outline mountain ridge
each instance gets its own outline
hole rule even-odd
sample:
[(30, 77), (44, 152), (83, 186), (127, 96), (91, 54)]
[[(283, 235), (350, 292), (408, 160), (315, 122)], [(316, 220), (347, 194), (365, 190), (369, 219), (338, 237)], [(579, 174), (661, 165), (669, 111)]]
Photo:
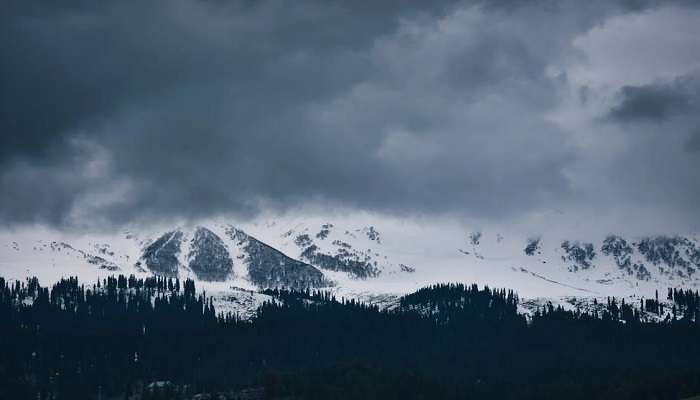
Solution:
[(499, 232), (463, 231), (460, 236), (450, 235), (435, 240), (418, 230), (386, 231), (377, 225), (355, 225), (313, 221), (294, 223), (273, 222), (242, 227), (224, 222), (219, 222), (169, 229), (149, 233), (136, 230), (98, 237), (68, 237), (57, 232), (29, 231), (22, 233), (0, 232), (0, 266), (6, 278), (19, 279), (36, 275), (46, 282), (54, 281), (63, 276), (77, 275), (91, 280), (110, 273), (175, 276), (198, 280), (223, 296), (234, 287), (255, 291), (271, 288), (326, 288), (346, 297), (379, 298), (409, 292), (423, 286), (439, 282), (474, 282), (495, 287), (512, 287), (524, 297), (603, 296), (609, 295), (650, 296), (657, 290), (669, 287), (697, 288), (700, 284), (700, 245), (695, 235), (652, 235), (635, 238), (612, 235), (576, 239), (556, 236), (509, 236)]

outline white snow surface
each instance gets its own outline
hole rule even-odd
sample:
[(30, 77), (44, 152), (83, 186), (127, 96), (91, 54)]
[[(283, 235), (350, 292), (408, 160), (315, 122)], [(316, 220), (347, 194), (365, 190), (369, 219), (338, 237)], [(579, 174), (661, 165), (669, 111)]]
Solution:
[[(622, 271), (611, 257), (602, 254), (600, 247), (605, 235), (588, 233), (580, 236), (556, 233), (538, 235), (525, 231), (484, 230), (457, 224), (375, 217), (366, 215), (349, 217), (260, 218), (252, 221), (211, 220), (177, 226), (136, 228), (110, 233), (75, 233), (35, 226), (0, 231), (0, 276), (13, 281), (36, 275), (44, 286), (65, 277), (76, 276), (87, 283), (115, 274), (145, 276), (149, 274), (144, 265), (136, 266), (145, 247), (166, 232), (176, 230), (183, 231), (183, 244), (179, 256), (181, 278), (197, 278), (187, 267), (190, 241), (197, 226), (207, 227), (223, 240), (232, 259), (234, 272), (229, 280), (222, 282), (197, 282), (197, 287), (215, 298), (220, 311), (244, 310), (246, 314), (269, 297), (259, 294), (248, 278), (244, 246), (226, 232), (234, 227), (281, 251), (292, 258), (307, 262), (302, 256), (303, 247), (295, 243), (298, 235), (307, 235), (322, 254), (337, 255), (340, 248), (347, 249), (350, 258), (368, 262), (380, 271), (376, 278), (359, 279), (342, 272), (320, 270), (336, 284), (331, 290), (339, 297), (354, 298), (391, 307), (398, 296), (431, 284), (451, 282), (475, 283), (495, 288), (512, 288), (524, 299), (554, 299), (560, 303), (568, 298), (603, 298), (613, 296), (630, 298), (653, 297), (656, 290), (665, 295), (667, 287), (697, 289), (700, 282), (700, 272), (688, 277), (659, 273), (656, 266), (646, 263), (651, 273), (651, 280), (640, 280)], [(572, 271), (561, 247), (563, 240), (593, 243), (596, 254), (589, 269)], [(541, 250), (532, 257), (524, 253), (528, 238), (540, 237)], [(699, 246), (696, 234), (681, 234)], [(630, 242), (637, 237), (625, 237)], [(326, 229), (328, 235), (318, 234)]]

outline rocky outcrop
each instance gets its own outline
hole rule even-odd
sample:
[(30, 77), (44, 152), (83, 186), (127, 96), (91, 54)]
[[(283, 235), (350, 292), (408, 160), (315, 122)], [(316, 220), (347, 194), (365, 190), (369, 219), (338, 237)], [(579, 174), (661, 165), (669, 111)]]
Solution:
[(632, 257), (634, 253), (634, 248), (622, 237), (615, 235), (610, 235), (605, 238), (601, 247), (601, 252), (605, 255), (612, 257), (618, 267), (629, 275), (633, 275), (640, 280), (647, 280), (651, 279), (651, 275), (643, 263), (639, 262), (633, 262)]
[(301, 254), (301, 258), (321, 268), (329, 270), (346, 272), (356, 278), (363, 278), (376, 277), (380, 272), (376, 265), (372, 263), (371, 259), (368, 255), (363, 259), (359, 258), (349, 245), (338, 247), (337, 254), (333, 255), (321, 252), (317, 246), (313, 244), (304, 249)]
[(332, 286), (330, 282), (326, 280), (322, 272), (313, 266), (291, 258), (279, 251), (240, 230), (231, 227), (227, 229), (226, 233), (246, 254), (243, 260), (247, 267), (250, 280), (260, 288), (281, 288), (300, 289), (324, 287)]
[(700, 267), (700, 249), (688, 238), (677, 236), (670, 237), (666, 236), (657, 236), (643, 239), (636, 244), (637, 249), (644, 257), (647, 262), (659, 268), (659, 272), (663, 274), (675, 274), (682, 277), (691, 277)]
[[(317, 234), (300, 233), (294, 237), (294, 242), (300, 250), (300, 259), (305, 261), (314, 266), (324, 270), (344, 272), (354, 278), (364, 279), (378, 276), (381, 272), (381, 268), (376, 260), (380, 256), (378, 252), (369, 248), (362, 250), (354, 247), (345, 241), (338, 239), (338, 235), (329, 243), (334, 225), (327, 222), (321, 226)], [(356, 233), (362, 234), (375, 245), (381, 245), (381, 236), (374, 226), (369, 226), (354, 230), (355, 234), (347, 230), (343, 233), (345, 238), (357, 239)], [(404, 272), (413, 272), (411, 267), (399, 269)], [(294, 234), (293, 230), (284, 234), (288, 237)]]
[(591, 243), (584, 243), (576, 241), (573, 242), (568, 240), (561, 243), (561, 247), (564, 251), (565, 254), (562, 256), (562, 260), (570, 263), (569, 269), (573, 271), (583, 270), (591, 268), (593, 266), (592, 261), (596, 255), (593, 244)]
[(172, 231), (164, 234), (144, 249), (142, 259), (146, 266), (152, 273), (169, 277), (178, 277), (179, 264), (178, 257), (183, 236), (182, 231)]
[(524, 253), (529, 256), (533, 256), (536, 254), (541, 254), (541, 251), (540, 238), (531, 238), (527, 240), (526, 248), (525, 246), (524, 251)]
[(233, 272), (233, 262), (225, 245), (221, 238), (207, 228), (200, 227), (195, 230), (194, 236), (191, 241), (190, 251), (188, 255), (189, 267), (199, 279), (207, 281), (223, 281), (231, 277)]

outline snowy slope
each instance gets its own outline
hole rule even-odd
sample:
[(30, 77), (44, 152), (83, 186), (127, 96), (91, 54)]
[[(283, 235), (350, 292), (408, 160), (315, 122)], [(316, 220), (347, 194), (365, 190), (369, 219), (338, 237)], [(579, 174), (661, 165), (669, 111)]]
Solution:
[(263, 300), (253, 295), (243, 295), (265, 287), (317, 287), (335, 291), (337, 295), (356, 298), (390, 306), (397, 296), (433, 283), (458, 281), (514, 289), (524, 298), (556, 298), (622, 296), (631, 298), (651, 297), (657, 289), (664, 294), (668, 287), (697, 288), (700, 282), (700, 244), (695, 235), (632, 237), (609, 235), (589, 235), (584, 238), (558, 234), (534, 235), (470, 229), (463, 226), (365, 218), (313, 218), (279, 218), (238, 223), (224, 220), (203, 221), (198, 225), (154, 228), (148, 231), (135, 229), (112, 234), (80, 235), (37, 228), (0, 232), (0, 275), (13, 280), (37, 275), (43, 283), (49, 283), (62, 277), (76, 275), (87, 281), (118, 273), (143, 275), (168, 272), (197, 280), (199, 286), (220, 299), (226, 299), (230, 293), (237, 293), (241, 303), (256, 304)]
[[(620, 257), (608, 248), (606, 253), (602, 248), (610, 234), (580, 236), (559, 234), (535, 235), (473, 230), (459, 226), (443, 226), (420, 225), (410, 222), (389, 224), (385, 227), (377, 221), (344, 221), (306, 218), (302, 220), (270, 221), (252, 224), (245, 229), (271, 245), (294, 257), (304, 259), (304, 249), (311, 245), (323, 254), (347, 256), (346, 249), (352, 259), (364, 261), (378, 269), (376, 277), (363, 279), (347, 273), (324, 270), (325, 274), (338, 283), (338, 293), (368, 298), (383, 294), (398, 294), (410, 292), (430, 283), (456, 281), (473, 282), (494, 287), (512, 287), (525, 297), (559, 297), (652, 296), (657, 289), (664, 293), (668, 287), (696, 288), (700, 282), (700, 274), (679, 265), (672, 266), (658, 256), (648, 257), (652, 252), (643, 253), (639, 248), (644, 242), (657, 244), (656, 253), (675, 252), (693, 269), (700, 270), (700, 244), (695, 235), (673, 236), (630, 237), (625, 240), (632, 249), (629, 266), (621, 266)], [(535, 239), (539, 239), (535, 250), (529, 256), (525, 250)], [(672, 250), (663, 249), (662, 243), (678, 242)], [(585, 253), (592, 246), (594, 255), (589, 259)], [(646, 272), (642, 274), (636, 266), (642, 266)], [(377, 235), (367, 235), (371, 228)]]
[(0, 274), (8, 279), (23, 279), (29, 276), (36, 276), (47, 283), (56, 281), (63, 277), (77, 276), (86, 281), (94, 281), (101, 277), (122, 273), (127, 274), (144, 274), (135, 265), (143, 245), (142, 241), (136, 236), (128, 232), (122, 232), (115, 234), (95, 234), (88, 236), (55, 231), (42, 228), (24, 228), (19, 230), (9, 231), (0, 231)]

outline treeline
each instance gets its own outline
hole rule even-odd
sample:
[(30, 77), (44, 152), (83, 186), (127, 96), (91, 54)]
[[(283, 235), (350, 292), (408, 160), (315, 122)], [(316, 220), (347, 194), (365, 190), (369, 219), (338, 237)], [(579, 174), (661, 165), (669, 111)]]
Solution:
[(195, 282), (161, 278), (137, 279), (120, 275), (86, 286), (74, 278), (62, 280), (50, 288), (42, 287), (36, 279), (11, 284), (0, 278), (0, 399), (141, 399), (156, 398), (191, 399), (198, 393), (230, 393), (233, 399), (241, 388), (261, 388), (248, 392), (271, 399), (405, 399), (470, 398), (537, 399), (546, 398), (675, 399), (700, 393), (700, 328), (697, 322), (698, 293), (677, 290), (669, 292), (678, 318), (651, 318), (645, 300), (636, 306), (612, 298), (590, 311), (570, 310), (548, 305), (535, 312), (530, 320), (518, 313), (519, 297), (512, 291), (459, 284), (434, 285), (403, 297), (392, 311), (350, 300), (336, 298), (330, 292), (271, 290), (265, 292), (275, 300), (263, 304), (251, 321), (241, 321), (235, 315), (217, 313), (212, 300), (196, 292)]

